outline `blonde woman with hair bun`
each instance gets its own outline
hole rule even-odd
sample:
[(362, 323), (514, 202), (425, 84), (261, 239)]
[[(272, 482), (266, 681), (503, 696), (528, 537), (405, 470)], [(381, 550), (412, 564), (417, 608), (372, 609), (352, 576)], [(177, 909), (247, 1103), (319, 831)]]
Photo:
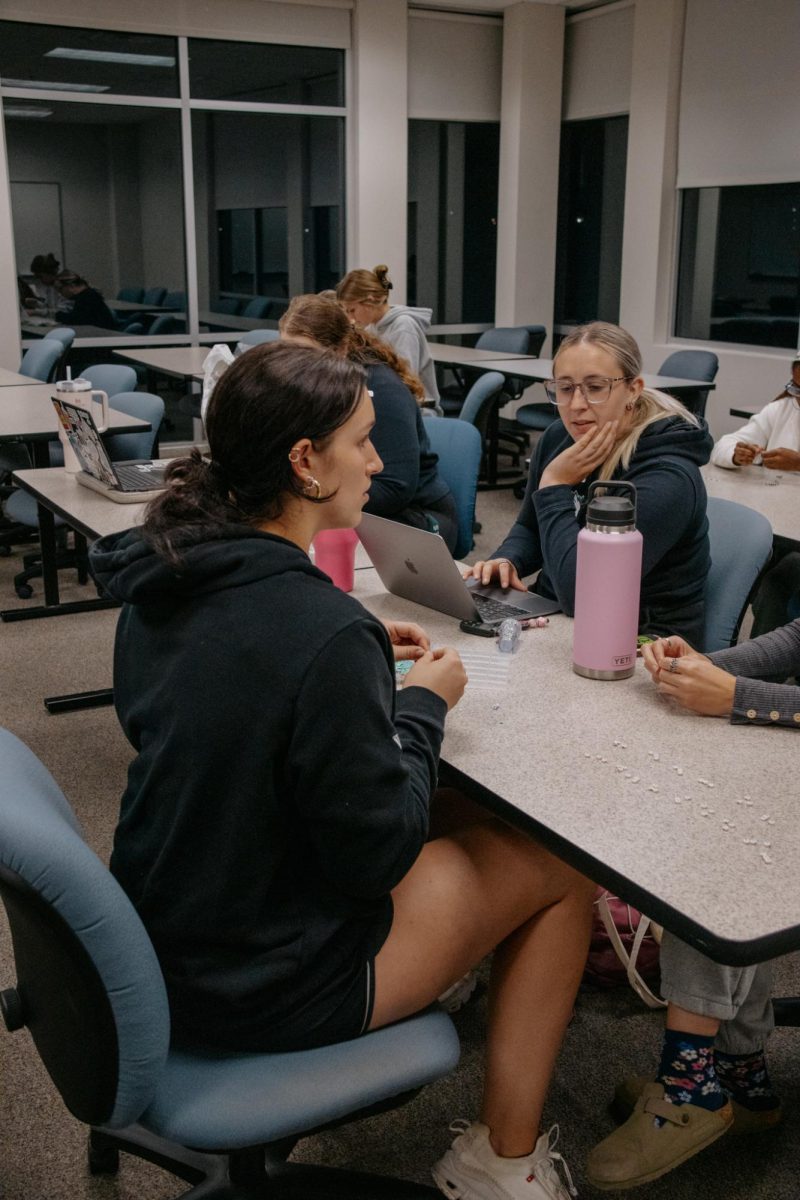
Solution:
[(521, 577), (540, 571), (534, 590), (557, 601), (569, 616), (574, 609), (577, 536), (585, 522), (586, 494), (591, 481), (627, 480), (637, 489), (637, 524), (644, 540), (639, 625), (641, 634), (655, 637), (678, 633), (692, 644), (702, 643), (704, 587), (710, 564), (705, 488), (699, 469), (709, 459), (712, 443), (706, 424), (668, 394), (645, 387), (641, 372), (641, 353), (631, 334), (615, 324), (595, 322), (576, 328), (560, 345), (553, 363), (554, 378), (544, 385), (561, 418), (551, 424), (538, 442), (531, 466), (526, 494), (515, 525), (491, 559), (477, 562), (467, 573), (487, 584), (495, 578), (503, 588), (526, 590)]
[(412, 371), (422, 382), (427, 403), (441, 413), (435, 369), (426, 338), (426, 331), (431, 324), (432, 312), (431, 308), (389, 304), (389, 298), (393, 285), (389, 278), (387, 265), (381, 264), (371, 270), (357, 269), (349, 272), (336, 286), (336, 297), (353, 323), (368, 328), (390, 344), (400, 356), (407, 361)]

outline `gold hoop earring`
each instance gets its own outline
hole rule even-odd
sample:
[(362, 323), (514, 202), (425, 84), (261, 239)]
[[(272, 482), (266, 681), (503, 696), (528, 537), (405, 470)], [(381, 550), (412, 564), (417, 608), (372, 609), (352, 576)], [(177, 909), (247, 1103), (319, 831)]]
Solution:
[[(319, 481), (313, 477), (309, 477), (303, 490), (306, 495), (313, 500), (319, 500), (321, 496), (321, 487)], [(314, 493), (312, 496), (311, 493), (313, 488)]]

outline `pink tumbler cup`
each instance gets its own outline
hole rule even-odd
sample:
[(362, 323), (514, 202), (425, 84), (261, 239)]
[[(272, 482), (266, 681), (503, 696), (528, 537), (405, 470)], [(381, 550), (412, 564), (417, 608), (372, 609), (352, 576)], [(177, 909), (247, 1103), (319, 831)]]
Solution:
[(315, 565), (330, 577), (333, 583), (347, 593), (353, 590), (354, 582), (354, 572), (355, 550), (358, 538), (354, 529), (332, 529), (320, 531), (313, 540)]

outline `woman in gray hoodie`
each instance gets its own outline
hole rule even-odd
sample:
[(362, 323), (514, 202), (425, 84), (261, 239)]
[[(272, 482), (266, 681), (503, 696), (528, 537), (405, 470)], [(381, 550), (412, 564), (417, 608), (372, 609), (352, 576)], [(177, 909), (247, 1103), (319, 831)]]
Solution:
[(407, 360), (413, 373), (419, 377), (425, 390), (426, 401), (441, 414), (434, 362), (431, 357), (425, 332), (430, 325), (432, 309), (389, 304), (389, 294), (393, 286), (388, 277), (388, 266), (379, 264), (373, 270), (357, 269), (349, 272), (336, 286), (336, 296), (353, 322), (371, 330), (390, 344), (400, 356)]

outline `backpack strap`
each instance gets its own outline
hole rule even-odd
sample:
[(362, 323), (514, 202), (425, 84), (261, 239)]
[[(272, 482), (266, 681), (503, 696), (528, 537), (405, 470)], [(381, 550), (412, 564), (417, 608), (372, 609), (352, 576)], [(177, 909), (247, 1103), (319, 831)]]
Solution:
[(651, 928), (653, 937), (660, 944), (662, 931), (660, 926), (651, 923), (650, 919), (642, 914), (639, 920), (630, 954), (627, 951), (620, 937), (609, 906), (607, 892), (603, 891), (595, 901), (598, 912), (610, 941), (619, 959), (625, 967), (629, 984), (644, 1003), (649, 1007), (654, 1009), (667, 1007), (667, 1002), (653, 992), (638, 971), (636, 966), (641, 946), (646, 935)]

